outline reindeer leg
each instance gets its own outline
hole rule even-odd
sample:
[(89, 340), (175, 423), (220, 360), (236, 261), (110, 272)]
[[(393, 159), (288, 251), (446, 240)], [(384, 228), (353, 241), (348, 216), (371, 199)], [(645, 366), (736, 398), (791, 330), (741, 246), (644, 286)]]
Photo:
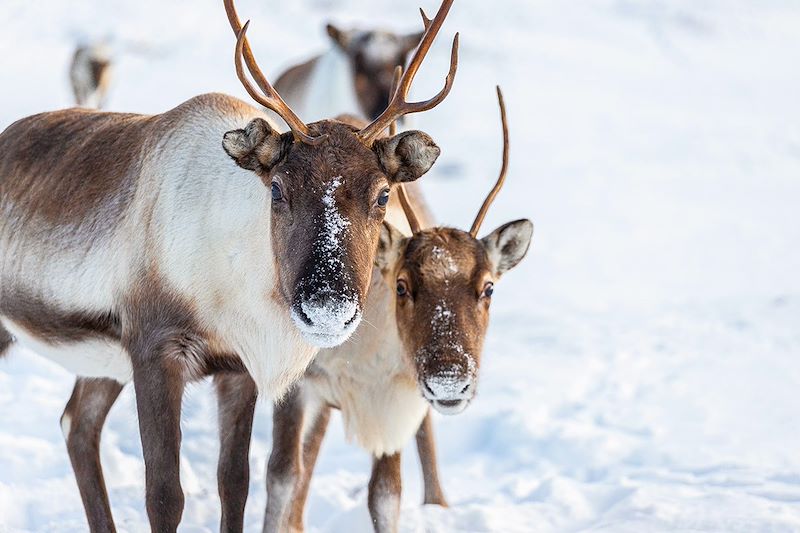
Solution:
[(99, 450), (101, 432), (108, 413), (124, 386), (112, 379), (77, 378), (72, 395), (61, 418), (61, 426), (85, 511), (90, 530), (94, 533), (105, 532), (114, 532), (115, 528), (101, 465)]
[(244, 513), (249, 487), (249, 455), (253, 421), (257, 397), (256, 384), (248, 374), (235, 374), (225, 373), (214, 376), (218, 401), (220, 444), (220, 451), (217, 475), (222, 510), (220, 532), (242, 532), (244, 525)]
[(416, 442), (422, 468), (424, 485), (424, 504), (435, 504), (444, 507), (448, 507), (439, 479), (438, 467), (431, 415), (429, 409), (416, 435)]
[(184, 495), (180, 481), (179, 463), (181, 436), (180, 422), (182, 398), (185, 386), (184, 367), (180, 360), (181, 349), (180, 336), (172, 338), (144, 338), (141, 346), (134, 346), (129, 350), (133, 364), (134, 382), (145, 468), (146, 496), (146, 506), (152, 532), (173, 533), (177, 530), (184, 509)]
[(377, 533), (393, 533), (397, 532), (400, 510), (401, 484), (400, 451), (390, 456), (385, 455), (378, 458), (374, 458), (372, 474), (369, 485), (368, 505), (374, 528)]
[(298, 533), (304, 531), (303, 516), (311, 480), (318, 455), (329, 421), (331, 408), (327, 405), (321, 405), (312, 412), (307, 412), (306, 417), (309, 424), (304, 431), (303, 438), (302, 466), (300, 476), (295, 486), (289, 521), (290, 529), (293, 533)]
[(267, 489), (268, 497), (266, 514), (263, 529), (264, 533), (280, 532), (285, 531), (294, 490), (302, 467), (302, 432), (304, 408), (301, 389), (298, 383), (282, 401), (274, 406), (273, 417), (273, 448), (268, 462), (267, 477)]

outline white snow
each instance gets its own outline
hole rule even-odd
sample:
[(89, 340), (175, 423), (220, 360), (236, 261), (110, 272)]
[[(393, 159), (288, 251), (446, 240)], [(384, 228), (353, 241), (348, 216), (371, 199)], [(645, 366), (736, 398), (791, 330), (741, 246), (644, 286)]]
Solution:
[[(509, 113), (512, 159), (507, 183), (487, 217), (483, 233), (515, 218), (530, 217), (538, 226), (528, 258), (497, 284), (477, 396), (464, 414), (435, 418), (443, 485), (452, 508), (421, 507), (421, 482), (412, 445), (405, 449), (401, 531), (792, 531), (800, 529), (800, 304), (800, 103), (800, 5), (790, 0), (600, 0), (579, 3), (556, 0), (509, 0), (502, 2), (457, 2), (413, 90), (418, 100), (438, 91), (447, 68), (451, 33), (462, 31), (459, 71), (451, 96), (438, 109), (415, 117), (415, 127), (430, 133), (444, 152), (423, 184), (438, 220), (466, 229), (498, 172), (502, 141), (493, 84), (502, 84)], [(67, 70), (76, 35), (114, 36), (116, 65), (108, 105), (117, 110), (159, 112), (201, 92), (220, 91), (246, 97), (233, 72), (233, 38), (218, 0), (175, 0), (39, 2), (4, 0), (0, 20), (0, 128), (25, 115), (70, 104)], [(72, 387), (72, 376), (44, 359), (15, 349), (0, 367), (0, 530), (78, 532), (87, 529), (58, 421)], [(327, 47), (323, 22), (374, 24), (407, 32), (420, 27), (415, 4), (384, 0), (238, 0), (241, 18), (253, 18), (249, 38), (269, 74)], [(345, 441), (339, 418), (334, 417), (311, 485), (308, 532), (371, 531), (365, 498), (370, 459)], [(182, 531), (216, 531), (219, 511), (215, 474), (217, 444), (215, 403), (208, 384), (191, 386), (184, 404), (182, 477), (187, 495)], [(128, 387), (110, 414), (102, 445), (103, 463), (119, 530), (146, 531), (142, 462), (132, 390)], [(256, 419), (246, 530), (259, 532), (266, 498), (263, 477), (271, 439), (270, 408), (261, 404)], [(436, 11), (436, 0), (421, 1), (428, 14)]]

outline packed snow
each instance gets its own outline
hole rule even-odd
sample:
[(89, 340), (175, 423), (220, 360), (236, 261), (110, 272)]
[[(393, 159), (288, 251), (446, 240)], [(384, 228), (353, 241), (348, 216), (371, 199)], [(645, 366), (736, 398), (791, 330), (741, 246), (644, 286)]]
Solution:
[[(451, 508), (422, 506), (419, 467), (412, 445), (403, 454), (402, 532), (653, 531), (800, 531), (800, 129), (800, 5), (790, 0), (595, 0), (587, 3), (546, 0), (456, 2), (413, 92), (423, 99), (439, 90), (448, 65), (451, 33), (462, 31), (459, 71), (451, 97), (437, 109), (412, 119), (442, 147), (442, 157), (421, 183), (439, 221), (466, 229), (499, 170), (502, 141), (493, 85), (503, 86), (509, 113), (512, 161), (507, 182), (484, 226), (484, 232), (516, 218), (530, 218), (537, 225), (529, 257), (497, 284), (476, 399), (462, 415), (434, 416), (443, 484)], [(71, 104), (67, 66), (78, 40), (108, 37), (115, 59), (109, 109), (160, 113), (201, 92), (220, 91), (247, 98), (233, 71), (234, 40), (219, 0), (72, 0), (68, 2), (4, 1), (0, 10), (0, 129), (23, 116)], [(86, 531), (85, 519), (58, 422), (74, 379), (58, 365), (16, 348), (0, 365), (0, 531)], [(408, 32), (421, 26), (415, 3), (380, 0), (238, 0), (240, 16), (253, 19), (249, 34), (260, 62), (271, 75), (327, 47), (323, 23), (377, 25)], [(339, 418), (333, 418), (317, 467), (307, 507), (307, 530), (313, 532), (371, 531), (365, 496), (371, 459), (345, 439)], [(210, 386), (192, 385), (184, 402), (182, 479), (187, 498), (181, 531), (215, 531), (218, 527), (216, 406)], [(142, 458), (132, 391), (126, 390), (111, 412), (102, 442), (102, 460), (119, 531), (146, 532)], [(264, 473), (271, 442), (271, 407), (264, 402), (258, 408), (251, 460), (252, 475), (246, 530), (259, 532), (266, 498)], [(436, 12), (437, 0), (420, 0), (428, 13)]]

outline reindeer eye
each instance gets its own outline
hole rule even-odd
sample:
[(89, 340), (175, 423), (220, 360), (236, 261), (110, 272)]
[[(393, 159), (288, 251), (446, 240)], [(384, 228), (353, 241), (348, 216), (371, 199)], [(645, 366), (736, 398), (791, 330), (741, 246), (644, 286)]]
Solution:
[(407, 293), (407, 286), (405, 281), (403, 280), (397, 280), (396, 292), (398, 296), (405, 296)]
[(481, 297), (490, 298), (493, 294), (494, 290), (492, 282), (487, 282), (484, 287)]
[(390, 190), (386, 189), (381, 192), (381, 193), (377, 201), (378, 206), (383, 207), (384, 207), (388, 204), (389, 198), (389, 191)]
[(279, 202), (283, 200), (283, 194), (281, 189), (279, 185), (274, 181), (271, 186), (271, 190), (272, 200), (275, 202)]

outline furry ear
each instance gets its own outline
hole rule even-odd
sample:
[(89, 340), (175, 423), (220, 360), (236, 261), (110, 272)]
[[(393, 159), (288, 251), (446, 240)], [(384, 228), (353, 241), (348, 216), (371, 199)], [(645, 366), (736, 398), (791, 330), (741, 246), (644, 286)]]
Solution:
[(350, 31), (343, 30), (330, 23), (326, 25), (326, 30), (329, 36), (337, 46), (346, 52), (348, 49), (352, 41), (352, 32)]
[(534, 228), (531, 221), (523, 219), (503, 225), (485, 237), (481, 241), (486, 251), (494, 272), (498, 278), (518, 264), (525, 257), (530, 245)]
[(281, 134), (275, 131), (265, 119), (255, 118), (245, 128), (229, 131), (224, 134), (222, 144), (225, 151), (239, 166), (245, 169), (260, 172), (267, 172), (284, 157), (293, 141), (291, 134)]
[(427, 134), (419, 131), (406, 131), (391, 137), (379, 139), (373, 147), (384, 169), (392, 180), (396, 183), (414, 181), (426, 173), (432, 166), (440, 154), (441, 150)]
[(374, 263), (376, 267), (380, 269), (383, 275), (385, 276), (391, 273), (399, 258), (407, 242), (407, 238), (402, 233), (387, 222), (384, 221), (382, 224)]

